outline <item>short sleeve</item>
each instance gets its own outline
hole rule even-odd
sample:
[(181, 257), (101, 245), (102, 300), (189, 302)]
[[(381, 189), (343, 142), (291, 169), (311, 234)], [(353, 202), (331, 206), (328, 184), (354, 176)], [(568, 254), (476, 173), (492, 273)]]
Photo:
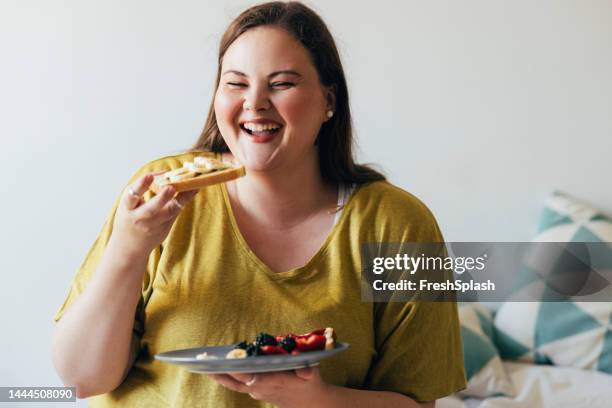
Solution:
[[(408, 396), (420, 402), (434, 401), (459, 391), (466, 387), (461, 336), (457, 305), (455, 301), (413, 301), (379, 303), (374, 304), (376, 354), (367, 376), (365, 388), (375, 390), (397, 392)], [(444, 238), (433, 215), (422, 203), (418, 202), (417, 211), (417, 221), (408, 216), (404, 217), (408, 221), (398, 233), (398, 242), (444, 243)], [(452, 279), (452, 272), (444, 272), (438, 276), (443, 280)], [(441, 245), (440, 249), (445, 255), (446, 249)], [(448, 299), (454, 300), (455, 296), (451, 295)]]
[[(119, 202), (117, 197), (111, 211), (104, 224), (101, 231), (90, 248), (72, 281), (68, 294), (59, 310), (55, 314), (54, 319), (56, 322), (60, 320), (64, 314), (78, 297), (82, 294), (101, 260), (112, 233), (115, 215)], [(151, 294), (154, 275), (161, 256), (161, 247), (157, 246), (151, 253), (147, 265), (147, 269), (144, 275), (141, 296), (135, 313), (134, 336), (132, 342), (132, 351), (139, 345), (138, 340), (144, 332), (144, 308)], [(144, 167), (137, 172), (132, 177), (128, 183), (128, 186), (143, 174), (151, 170)], [(145, 199), (150, 199), (150, 193), (146, 193)]]
[(375, 339), (378, 354), (369, 371), (366, 389), (398, 392), (419, 401), (432, 401), (446, 396), (465, 388), (466, 383), (463, 365), (462, 348), (456, 302), (409, 302), (405, 303), (393, 302), (383, 304), (376, 310), (377, 325)]

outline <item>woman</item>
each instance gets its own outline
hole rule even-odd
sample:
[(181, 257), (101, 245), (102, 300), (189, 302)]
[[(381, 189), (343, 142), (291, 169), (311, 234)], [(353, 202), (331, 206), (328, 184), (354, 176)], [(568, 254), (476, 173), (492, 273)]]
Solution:
[[(353, 162), (348, 93), (338, 53), (330, 33), (320, 18), (303, 4), (274, 2), (249, 8), (233, 21), (221, 40), (215, 95), (203, 133), (194, 151), (153, 161), (142, 168), (131, 180), (85, 260), (58, 315), (54, 341), (54, 362), (64, 383), (76, 386), (79, 397), (101, 394), (92, 400), (92, 406), (158, 406), (257, 407), (274, 405), (284, 407), (434, 406), (436, 399), (462, 389), (465, 384), (455, 303), (366, 303), (360, 297), (360, 246), (366, 242), (439, 242), (443, 239), (432, 214), (417, 198), (385, 182), (381, 174)], [(272, 333), (303, 332), (328, 325), (336, 329), (341, 341), (350, 342), (352, 348), (315, 368), (269, 374), (199, 375), (151, 359), (154, 354), (175, 349), (231, 343), (253, 338), (260, 330)], [(247, 177), (192, 193), (175, 194), (171, 187), (152, 198), (147, 191), (155, 172), (177, 167), (201, 154), (231, 155), (246, 167)]]

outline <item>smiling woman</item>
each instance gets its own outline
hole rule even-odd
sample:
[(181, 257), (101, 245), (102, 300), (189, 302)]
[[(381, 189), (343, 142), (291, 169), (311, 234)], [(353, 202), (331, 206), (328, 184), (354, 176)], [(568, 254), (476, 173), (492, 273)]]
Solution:
[[(456, 304), (452, 303), (369, 303), (361, 301), (361, 246), (368, 242), (441, 242), (443, 237), (430, 210), (414, 196), (386, 182), (381, 174), (354, 161), (347, 85), (334, 40), (318, 15), (300, 3), (272, 2), (249, 8), (234, 20), (221, 39), (215, 95), (202, 134), (192, 151), (150, 162), (132, 177), (76, 276), (66, 301), (56, 316), (57, 325), (54, 340), (54, 362), (65, 384), (76, 386), (79, 397), (96, 396), (90, 406), (110, 406), (315, 407), (362, 406), (390, 407), (433, 406), (435, 400), (465, 387)], [(262, 331), (273, 333), (302, 333), (318, 327), (334, 327), (340, 341), (351, 343), (350, 349), (315, 368), (264, 374), (200, 375), (151, 359), (154, 354), (183, 348), (237, 343)], [(168, 186), (153, 197), (148, 190), (156, 172), (179, 168), (201, 156), (241, 162), (247, 176), (195, 192), (178, 193)], [(80, 362), (83, 355), (89, 356), (86, 366)]]

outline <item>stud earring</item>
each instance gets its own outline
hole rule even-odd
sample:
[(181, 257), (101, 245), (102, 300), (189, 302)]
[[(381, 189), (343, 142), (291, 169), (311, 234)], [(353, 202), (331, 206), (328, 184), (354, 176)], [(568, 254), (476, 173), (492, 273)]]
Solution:
[(326, 113), (328, 119), (332, 118), (332, 117), (334, 113), (332, 110), (328, 110)]

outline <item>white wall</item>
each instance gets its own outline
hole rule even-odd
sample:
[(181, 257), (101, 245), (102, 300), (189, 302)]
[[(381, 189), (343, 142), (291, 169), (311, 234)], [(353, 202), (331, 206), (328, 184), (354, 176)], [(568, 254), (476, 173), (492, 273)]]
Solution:
[[(526, 0), (333, 1), (309, 2), (326, 19), (340, 47), (350, 85), (355, 123), (363, 161), (380, 163), (392, 181), (422, 198), (435, 213), (449, 241), (522, 241), (532, 237), (542, 201), (551, 189), (561, 188), (612, 212), (611, 166), (612, 140), (612, 1)], [(0, 336), (0, 385), (59, 385), (49, 355), (52, 316), (63, 300), (71, 278), (98, 231), (112, 203), (131, 173), (147, 160), (190, 146), (200, 132), (213, 90), (216, 47), (223, 28), (249, 2), (177, 1), (82, 1), (2, 0), (0, 15), (0, 165), (3, 176), (0, 218), (3, 280), (0, 303), (4, 335)]]

